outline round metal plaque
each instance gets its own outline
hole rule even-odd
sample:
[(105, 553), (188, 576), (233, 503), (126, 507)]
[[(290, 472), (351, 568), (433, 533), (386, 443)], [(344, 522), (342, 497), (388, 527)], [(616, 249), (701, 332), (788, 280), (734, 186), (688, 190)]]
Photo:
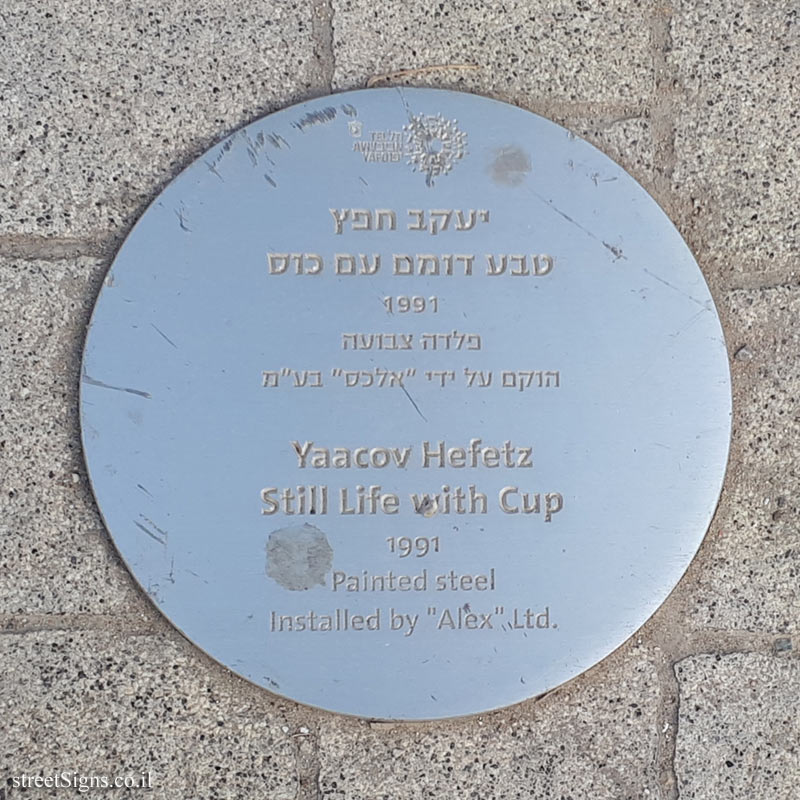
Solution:
[(725, 344), (712, 298), (691, 253), (661, 209), (625, 171), (588, 143), (535, 114), (481, 97), (438, 90), (388, 89), (349, 92), (291, 107), (250, 124), (207, 152), (173, 181), (150, 206), (124, 243), (100, 292), (86, 343), (81, 386), (82, 437), (93, 487), (107, 527), (133, 575), (171, 622), (217, 661), (275, 693), (325, 709), (372, 718), (424, 719), (464, 715), (504, 706), (549, 690), (597, 663), (640, 627), (676, 585), (705, 535), (721, 489), (730, 435), (731, 392)]

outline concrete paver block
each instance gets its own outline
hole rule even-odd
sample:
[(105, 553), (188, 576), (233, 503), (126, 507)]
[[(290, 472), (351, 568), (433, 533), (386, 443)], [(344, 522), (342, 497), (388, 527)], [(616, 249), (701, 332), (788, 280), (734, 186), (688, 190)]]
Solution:
[(359, 800), (364, 797), (415, 800), (444, 797), (479, 797), (483, 800), (509, 800), (522, 797), (540, 800), (571, 797), (598, 800), (633, 800), (656, 795), (657, 724), (659, 689), (654, 665), (646, 649), (634, 647), (615, 655), (590, 675), (579, 678), (538, 703), (529, 702), (484, 717), (431, 725), (371, 726), (365, 722), (339, 718), (320, 725), (321, 796), (333, 800)]
[(30, 233), (78, 238), (105, 236), (129, 225), (148, 200), (185, 164), (230, 130), (267, 111), (324, 91), (320, 65), (315, 52), (309, 3), (252, 4), (244, 0), (201, 0), (133, 6), (121, 0), (31, 4), (22, 0), (8, 0), (0, 11), (0, 38), (8, 67), (0, 84), (0, 125), (3, 131), (6, 155), (0, 162), (0, 179), (5, 199), (0, 214), (0, 234)]
[(377, 7), (368, 0), (334, 0), (335, 89), (362, 87), (370, 77), (399, 70), (442, 65), (472, 65), (478, 68), (420, 72), (412, 77), (416, 84), (472, 90), (509, 100), (543, 98), (550, 100), (637, 103), (649, 97), (655, 78), (650, 48), (649, 16), (638, 3), (625, 0), (600, 10), (589, 5), (556, 1), (533, 5), (525, 0), (473, 0), (469, 2), (393, 3)]
[(765, 289), (732, 291), (719, 298), (719, 307), (726, 325), (734, 388), (734, 428), (727, 487), (710, 531), (702, 547), (698, 561), (689, 568), (693, 579), (682, 588), (681, 599), (694, 626), (780, 633), (797, 629), (800, 616), (800, 473), (797, 463), (797, 445), (800, 429), (800, 288), (775, 287)]
[[(219, 670), (204, 665), (205, 659), (178, 636), (121, 636), (97, 631), (43, 632), (0, 635), (0, 656), (4, 677), (0, 689), (0, 715), (3, 719), (0, 753), (4, 781), (20, 775), (53, 775), (63, 772), (107, 776), (152, 774), (153, 793), (97, 788), (91, 794), (113, 798), (140, 796), (159, 798), (179, 797), (214, 800), (223, 797), (268, 797), (272, 800), (293, 800), (298, 793), (293, 721), (283, 713), (279, 702), (264, 693), (257, 707), (242, 707)], [(61, 797), (70, 789), (33, 789), (35, 797)], [(8, 799), (30, 797), (32, 793), (9, 784)]]
[(84, 335), (96, 291), (106, 267), (97, 259), (79, 258), (73, 261), (46, 262), (0, 259), (0, 367), (4, 376), (0, 386), (0, 535), (0, 613), (107, 613), (136, 601), (138, 594), (108, 541), (88, 485), (81, 453), (77, 396)]
[(734, 653), (726, 656), (700, 655), (685, 659), (676, 666), (676, 673), (680, 688), (680, 706), (676, 755), (676, 770), (681, 800), (752, 800), (756, 798), (796, 798), (800, 766), (800, 724), (797, 713), (797, 698), (800, 693), (800, 661), (795, 657), (784, 657), (753, 653)]

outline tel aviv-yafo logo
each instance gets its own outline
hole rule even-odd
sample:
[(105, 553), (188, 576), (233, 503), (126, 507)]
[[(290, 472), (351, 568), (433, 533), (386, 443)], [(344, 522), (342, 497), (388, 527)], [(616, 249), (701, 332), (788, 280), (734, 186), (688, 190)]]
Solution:
[(456, 120), (445, 119), (442, 114), (431, 115), (415, 114), (409, 116), (409, 122), (400, 130), (386, 130), (365, 132), (361, 121), (350, 121), (349, 126), (350, 135), (356, 140), (353, 144), (353, 150), (362, 154), (366, 163), (398, 163), (405, 160), (415, 171), (425, 175), (426, 185), (433, 187), (436, 178), (448, 174), (456, 163), (466, 155), (467, 134), (459, 128)]
[(456, 120), (446, 120), (440, 113), (434, 116), (422, 115), (412, 115), (408, 124), (403, 127), (407, 137), (406, 146), (406, 154), (412, 167), (426, 176), (426, 184), (432, 187), (435, 178), (449, 173), (456, 162), (463, 158), (466, 151), (467, 134), (459, 129)]

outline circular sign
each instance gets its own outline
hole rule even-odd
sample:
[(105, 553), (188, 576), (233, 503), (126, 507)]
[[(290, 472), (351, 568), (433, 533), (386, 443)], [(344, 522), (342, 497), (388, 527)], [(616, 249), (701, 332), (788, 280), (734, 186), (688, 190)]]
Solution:
[(125, 241), (100, 292), (86, 343), (81, 386), (82, 438), (96, 499), (114, 541), (134, 576), (169, 620), (204, 651), (245, 678), (287, 698), (347, 714), (386, 719), (428, 719), (484, 712), (545, 692), (597, 663), (640, 627), (675, 586), (703, 538), (718, 499), (729, 445), (731, 398), (725, 343), (712, 298), (691, 253), (658, 205), (622, 168), (563, 128), (522, 109), (472, 95), (433, 90), (389, 89), (346, 92), (289, 108), (252, 123), (203, 155), (159, 194)]

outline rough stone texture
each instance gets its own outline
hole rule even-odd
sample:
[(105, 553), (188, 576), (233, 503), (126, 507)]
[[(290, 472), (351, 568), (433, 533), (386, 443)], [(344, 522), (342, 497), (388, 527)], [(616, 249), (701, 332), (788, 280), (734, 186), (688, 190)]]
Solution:
[(691, 205), (690, 241), (706, 264), (728, 277), (736, 285), (750, 285), (761, 276), (773, 281), (799, 277), (795, 261), (798, 244), (798, 223), (792, 210), (800, 183), (800, 110), (796, 102), (796, 81), (800, 66), (800, 26), (796, 4), (785, 0), (777, 2), (704, 2), (681, 3), (676, 9), (672, 27), (673, 50), (670, 59), (685, 95), (679, 105), (675, 141), (677, 161), (673, 175), (674, 190)]
[(88, 486), (81, 453), (77, 411), (77, 389), (85, 328), (105, 266), (95, 259), (78, 259), (73, 262), (20, 261), (0, 260), (0, 398), (0, 613), (103, 613), (138, 600), (138, 595), (109, 544)]
[[(800, 543), (798, 453), (800, 376), (800, 278), (797, 267), (798, 123), (795, 85), (800, 55), (796, 8), (789, 2), (596, 3), (529, 0), (452, 2), (317, 0), (308, 3), (178, 2), (133, 6), (119, 0), (33, 4), (10, 0), (0, 7), (0, 119), (6, 147), (0, 173), (0, 451), (0, 800), (14, 773), (154, 771), (155, 797), (388, 798), (656, 799), (794, 798), (800, 781), (797, 722)], [(688, 575), (638, 638), (588, 673), (541, 699), (477, 719), (392, 727), (339, 718), (275, 698), (232, 676), (189, 645), (150, 606), (119, 563), (91, 499), (79, 450), (77, 392), (82, 333), (108, 261), (79, 255), (106, 253), (165, 183), (210, 144), (261, 113), (334, 88), (362, 87), (378, 73), (466, 62), (479, 69), (415, 72), (379, 83), (461, 88), (514, 102), (572, 128), (630, 170), (658, 200), (687, 236), (712, 286), (725, 326), (734, 377), (735, 423), (730, 467), (719, 513)], [(103, 791), (104, 798), (131, 797), (136, 793)]]
[(595, 800), (636, 800), (648, 796), (657, 797), (658, 719), (659, 686), (651, 652), (637, 646), (612, 657), (607, 664), (550, 695), (545, 703), (525, 703), (507, 711), (459, 721), (422, 726), (371, 725), (363, 721), (334, 719), (320, 726), (321, 796), (333, 800), (355, 800), (359, 798), (425, 800), (444, 797), (479, 798), (483, 800), (591, 798)]
[(410, 76), (414, 83), (478, 91), (511, 101), (545, 98), (549, 100), (638, 103), (649, 97), (654, 80), (648, 15), (640, 3), (626, 1), (597, 7), (588, 3), (557, 2), (532, 4), (526, 0), (485, 0), (375, 4), (367, 0), (334, 0), (334, 46), (336, 61), (333, 85), (338, 89), (364, 86), (368, 78), (397, 71), (443, 65), (470, 65), (478, 68), (420, 72)]
[[(173, 798), (268, 797), (275, 800), (294, 800), (298, 790), (293, 720), (287, 717), (280, 703), (263, 693), (254, 705), (240, 688), (178, 636), (116, 636), (101, 632), (47, 632), (0, 635), (0, 654), (4, 677), (0, 687), (0, 716), (3, 720), (0, 756), (3, 777), (74, 772), (84, 775), (135, 776), (150, 770), (154, 792), (95, 790), (94, 795), (111, 798), (134, 797)], [(9, 789), (7, 797), (61, 797), (71, 789)]]
[(0, 41), (5, 59), (0, 79), (0, 123), (5, 145), (0, 167), (0, 181), (5, 201), (0, 209), (0, 234), (36, 233), (74, 237), (114, 235), (130, 223), (156, 189), (168, 181), (178, 169), (232, 129), (262, 113), (322, 91), (320, 67), (315, 57), (310, 5), (300, 2), (255, 4), (240, 0), (211, 0), (132, 5), (121, 0), (33, 4), (20, 0), (7, 0), (0, 10)]
[(800, 406), (797, 399), (800, 382), (800, 287), (775, 287), (757, 290), (738, 290), (727, 293), (718, 304), (726, 324), (734, 384), (735, 417), (728, 485), (710, 532), (691, 571), (692, 582), (686, 586), (681, 598), (693, 626), (770, 632), (797, 632), (800, 615), (800, 473), (797, 462), (797, 444), (800, 433)]
[(703, 655), (685, 659), (675, 667), (681, 690), (676, 766), (681, 800), (753, 800), (757, 798), (791, 799), (797, 796), (797, 782), (800, 775), (800, 721), (797, 714), (797, 699), (800, 694), (800, 659), (759, 654), (736, 653), (722, 657)]

